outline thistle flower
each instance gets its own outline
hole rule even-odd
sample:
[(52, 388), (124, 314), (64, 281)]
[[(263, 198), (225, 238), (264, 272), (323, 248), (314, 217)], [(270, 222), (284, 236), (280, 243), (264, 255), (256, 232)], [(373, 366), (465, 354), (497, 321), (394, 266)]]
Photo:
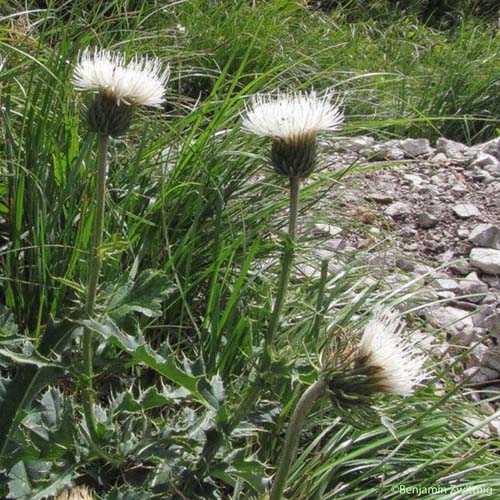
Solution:
[(403, 396), (408, 396), (413, 394), (414, 389), (426, 376), (423, 370), (424, 357), (418, 354), (414, 344), (402, 337), (402, 331), (404, 324), (396, 313), (387, 310), (378, 310), (366, 326), (359, 347), (359, 352), (356, 365), (367, 369), (371, 372), (370, 379), (377, 391)]
[(316, 138), (319, 131), (337, 131), (343, 120), (343, 114), (337, 102), (332, 103), (333, 93), (327, 92), (323, 97), (319, 97), (314, 90), (307, 94), (299, 93), (278, 93), (274, 95), (257, 95), (252, 98), (242, 122), (243, 129), (258, 136), (272, 138), (273, 142), (271, 156), (274, 167), (281, 174), (291, 177), (306, 178), (313, 170), (316, 163)]
[(56, 500), (93, 500), (94, 497), (86, 486), (80, 486), (69, 490), (65, 490), (57, 496)]
[(162, 73), (160, 62), (156, 59), (142, 59), (134, 58), (131, 62), (126, 63), (123, 55), (103, 49), (96, 49), (92, 52), (88, 49), (84, 49), (79, 62), (74, 69), (72, 82), (77, 90), (86, 91), (92, 91), (96, 93), (95, 99), (89, 109), (88, 116), (90, 128), (97, 133), (115, 136), (121, 135), (127, 130), (131, 120), (134, 108), (140, 106), (148, 106), (159, 107), (164, 101), (165, 87), (170, 74), (168, 66)]
[(402, 335), (404, 324), (396, 313), (386, 309), (376, 311), (374, 316), (365, 327), (361, 340), (357, 345), (353, 338), (352, 332), (340, 331), (338, 337), (323, 350), (321, 358), (322, 377), (328, 381), (330, 399), (338, 414), (356, 427), (364, 428), (379, 420), (371, 397), (378, 392), (407, 396), (413, 394), (414, 388), (428, 376), (423, 370), (424, 356), (418, 354), (417, 349), (413, 343), (405, 339)]

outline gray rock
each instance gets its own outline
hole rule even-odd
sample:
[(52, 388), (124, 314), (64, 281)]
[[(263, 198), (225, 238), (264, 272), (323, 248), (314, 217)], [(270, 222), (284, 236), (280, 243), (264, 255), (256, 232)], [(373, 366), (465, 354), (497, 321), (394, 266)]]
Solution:
[(369, 193), (364, 196), (364, 198), (368, 201), (373, 201), (377, 203), (384, 204), (389, 204), (393, 202), (394, 200), (394, 194), (393, 194), (389, 192), (381, 192), (377, 191), (375, 192)]
[(480, 247), (496, 249), (500, 249), (500, 227), (490, 224), (479, 224), (473, 229), (469, 235), (469, 240), (475, 244), (473, 245)]
[(444, 329), (452, 334), (456, 334), (462, 331), (466, 328), (472, 329), (473, 325), (472, 317), (468, 311), (449, 306), (436, 306), (427, 310), (425, 315), (427, 319), (433, 326)]
[(497, 178), (500, 177), (500, 162), (497, 161), (497, 163), (493, 165), (488, 165), (484, 167), (484, 170), (490, 174), (493, 178)]
[(313, 236), (318, 237), (324, 237), (328, 236), (333, 237), (340, 235), (343, 229), (337, 226), (326, 223), (318, 223), (315, 224), (312, 232)]
[(483, 299), (485, 295), (488, 291), (488, 286), (480, 280), (475, 272), (472, 272), (463, 279), (459, 281), (458, 287), (458, 291), (460, 295), (468, 296), (464, 299), (473, 303), (480, 303)]
[(411, 213), (411, 207), (409, 204), (402, 202), (394, 202), (386, 208), (384, 212), (386, 216), (389, 216), (395, 219), (400, 219), (404, 218)]
[(463, 373), (463, 378), (471, 383), (478, 384), (484, 384), (490, 381), (498, 378), (498, 373), (490, 368), (485, 367), (481, 366), (477, 366), (466, 369)]
[(474, 343), (478, 342), (483, 338), (485, 334), (485, 330), (481, 328), (467, 326), (463, 328), (465, 329), (455, 332), (450, 332), (452, 335), (452, 342), (456, 345), (463, 346), (467, 347)]
[(472, 268), (467, 260), (462, 259), (458, 260), (457, 260), (450, 264), (449, 269), (449, 270), (453, 272), (464, 276), (468, 274), (472, 271)]
[(439, 138), (436, 143), (436, 151), (439, 153), (444, 153), (447, 158), (459, 158), (463, 156), (469, 149), (467, 146), (461, 143), (443, 138)]
[(475, 146), (471, 149), (482, 153), (491, 155), (500, 160), (500, 137), (489, 141)]
[(437, 216), (430, 212), (424, 212), (420, 214), (419, 214), (417, 222), (419, 227), (424, 228), (422, 229), (427, 229), (435, 227), (439, 221), (439, 219)]
[(489, 293), (485, 295), (482, 301), (482, 304), (496, 304), (497, 302), (497, 298), (494, 294), (490, 293)]
[(451, 188), (451, 190), (452, 192), (457, 195), (462, 195), (467, 193), (468, 191), (468, 189), (466, 185), (460, 182), (455, 182)]
[(421, 176), (414, 174), (403, 174), (402, 178), (407, 181), (415, 187), (419, 187), (426, 183), (426, 182)]
[(334, 150), (342, 152), (350, 152), (350, 151), (358, 153), (365, 151), (367, 152), (370, 151), (370, 147), (375, 143), (375, 138), (368, 136), (359, 136), (351, 138), (345, 139), (341, 141), (337, 141), (334, 145)]
[(400, 142), (400, 148), (403, 150), (407, 157), (413, 158), (415, 157), (432, 154), (434, 150), (431, 147), (429, 141), (426, 139), (413, 139), (409, 138)]
[(458, 204), (453, 206), (452, 210), (459, 218), (464, 219), (480, 215), (480, 212), (476, 206), (472, 204)]
[(476, 168), (472, 173), (472, 178), (476, 181), (486, 184), (490, 184), (495, 181), (495, 179), (488, 171)]
[[(387, 143), (375, 145), (372, 149), (372, 152), (369, 158), (375, 161), (395, 160), (399, 160), (404, 159), (405, 155), (404, 151), (403, 151), (393, 143), (389, 140)], [(396, 143), (399, 141), (395, 141)]]
[(493, 275), (489, 274), (484, 274), (481, 276), (481, 280), (487, 284), (492, 288), (495, 288), (500, 289), (500, 277), (498, 276)]
[(445, 153), (439, 152), (432, 157), (431, 161), (432, 161), (436, 163), (440, 163), (444, 162), (449, 159), (448, 158)]
[(487, 329), (491, 335), (495, 335), (500, 334), (500, 311), (496, 311), (491, 314), (485, 317), (483, 323), (483, 327)]
[(490, 347), (483, 353), (481, 361), (481, 365), (496, 371), (500, 374), (500, 347)]
[(472, 161), (469, 165), (470, 168), (476, 167), (480, 167), (480, 168), (491, 165), (498, 165), (499, 163), (497, 159), (493, 156), (489, 154), (482, 152), (480, 152)]
[(473, 248), (470, 254), (470, 262), (472, 266), (477, 268), (481, 270), (486, 273), (493, 274), (500, 274), (500, 250), (493, 249), (487, 248)]
[(438, 290), (449, 291), (453, 291), (459, 288), (459, 283), (455, 280), (451, 278), (443, 277), (442, 278), (438, 278), (432, 281), (431, 285), (436, 289)]
[(490, 316), (494, 314), (495, 314), (495, 309), (493, 306), (489, 305), (483, 305), (479, 307), (479, 312), (474, 316), (473, 321), (473, 322), (475, 326), (487, 328), (485, 324), (485, 320)]

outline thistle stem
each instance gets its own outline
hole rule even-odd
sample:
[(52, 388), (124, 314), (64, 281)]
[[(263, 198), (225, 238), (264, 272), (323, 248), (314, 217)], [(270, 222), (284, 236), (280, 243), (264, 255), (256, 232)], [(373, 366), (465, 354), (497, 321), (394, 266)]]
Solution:
[(300, 182), (300, 177), (290, 177), (289, 194), (290, 199), (288, 229), (289, 242), (285, 246), (281, 262), (281, 271), (276, 299), (268, 329), (266, 330), (264, 351), (259, 364), (257, 377), (230, 419), (224, 427), (215, 442), (205, 448), (203, 454), (204, 467), (212, 461), (223, 441), (223, 436), (228, 436), (252, 410), (260, 396), (264, 383), (265, 373), (270, 367), (272, 361), (270, 349), (279, 324), (282, 310), (285, 302), (294, 254), (294, 246), (296, 237), (299, 206)]
[(269, 500), (281, 500), (283, 497), (283, 493), (289, 473), (291, 464), (295, 458), (297, 445), (304, 422), (313, 405), (326, 393), (327, 383), (322, 377), (303, 393), (296, 406), (293, 414), (289, 423), (277, 473), (272, 488), (270, 495)]
[[(100, 134), (98, 140), (98, 170), (96, 182), (96, 206), (93, 230), (92, 244), (90, 253), (89, 266), (89, 273), (85, 306), (85, 315), (90, 320), (94, 314), (97, 289), (102, 260), (99, 250), (102, 244), (105, 203), (106, 184), (108, 167), (107, 158), (107, 152), (109, 139), (108, 135)], [(90, 329), (85, 328), (83, 334), (84, 381), (85, 385), (84, 389), (83, 400), (85, 418), (91, 439), (97, 441), (97, 437), (95, 417), (93, 409), (94, 403), (94, 393), (92, 384), (93, 372), (93, 350), (92, 333)]]
[(283, 307), (286, 299), (294, 255), (294, 250), (297, 228), (297, 223), (299, 207), (300, 178), (296, 177), (290, 177), (290, 191), (289, 198), (290, 200), (289, 213), (288, 234), (289, 240), (284, 249), (281, 264), (281, 271), (276, 298), (268, 330), (266, 336), (266, 351), (270, 348), (274, 337), (277, 331)]

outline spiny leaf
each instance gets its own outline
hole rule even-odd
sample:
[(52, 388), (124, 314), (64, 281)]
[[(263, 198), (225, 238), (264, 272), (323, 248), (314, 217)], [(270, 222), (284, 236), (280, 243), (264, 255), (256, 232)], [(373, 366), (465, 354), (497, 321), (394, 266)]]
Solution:
[(161, 314), (161, 305), (164, 299), (175, 290), (171, 282), (163, 272), (151, 270), (145, 270), (139, 275), (135, 281), (129, 280), (126, 284), (119, 287), (114, 293), (109, 304), (109, 314), (114, 320), (119, 320), (134, 312), (139, 313), (147, 317), (155, 317)]

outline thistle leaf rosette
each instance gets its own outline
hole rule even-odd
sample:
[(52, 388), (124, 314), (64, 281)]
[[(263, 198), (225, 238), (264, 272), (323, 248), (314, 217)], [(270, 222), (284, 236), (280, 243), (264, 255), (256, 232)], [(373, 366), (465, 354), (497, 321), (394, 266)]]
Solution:
[(158, 59), (136, 58), (126, 63), (123, 55), (103, 49), (96, 49), (92, 51), (86, 48), (82, 53), (79, 61), (74, 70), (72, 82), (76, 89), (82, 91), (93, 91), (96, 95), (88, 110), (88, 120), (90, 129), (97, 133), (116, 137), (124, 134), (128, 128), (133, 115), (134, 108), (141, 106), (148, 106), (159, 107), (164, 101), (165, 88), (171, 72), (168, 67), (162, 71), (161, 65)]
[(428, 375), (424, 370), (425, 356), (420, 353), (416, 345), (404, 336), (403, 332), (405, 324), (396, 313), (388, 309), (378, 309), (371, 320), (367, 323), (360, 341), (357, 345), (346, 335), (336, 343), (345, 345), (343, 349), (337, 349), (337, 345), (331, 343), (323, 350), (321, 362), (323, 377), (328, 381), (329, 393), (333, 404), (339, 415), (357, 427), (366, 427), (377, 419), (377, 413), (373, 406), (373, 396), (377, 393), (383, 393), (404, 396), (411, 396), (416, 388)]
[(307, 93), (298, 92), (292, 93), (261, 94), (254, 96), (246, 108), (242, 123), (243, 129), (258, 136), (272, 138), (271, 160), (277, 172), (288, 177), (305, 178), (309, 176), (316, 166), (317, 148), (317, 134), (322, 131), (336, 131), (343, 122), (343, 113), (337, 101), (333, 101), (333, 92), (327, 92), (321, 97), (314, 91)]

